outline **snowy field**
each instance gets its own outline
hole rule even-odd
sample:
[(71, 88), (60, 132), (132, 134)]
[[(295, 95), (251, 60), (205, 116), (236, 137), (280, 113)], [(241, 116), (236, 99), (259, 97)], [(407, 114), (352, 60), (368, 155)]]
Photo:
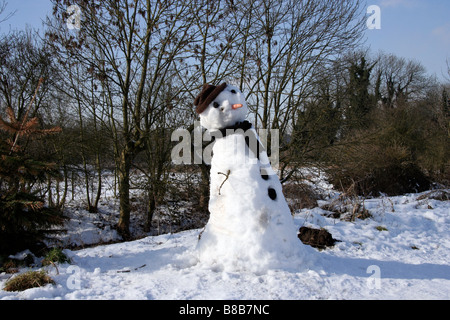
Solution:
[[(308, 246), (310, 260), (304, 265), (292, 265), (284, 269), (266, 270), (256, 273), (248, 271), (232, 272), (199, 263), (195, 257), (195, 249), (201, 229), (192, 230), (156, 236), (148, 236), (136, 241), (103, 245), (77, 250), (64, 250), (71, 260), (71, 264), (44, 267), (57, 284), (18, 292), (8, 292), (0, 290), (0, 300), (35, 299), (108, 299), (229, 300), (251, 300), (384, 299), (450, 299), (450, 201), (435, 200), (431, 192), (392, 197), (381, 197), (367, 200), (363, 203), (372, 217), (363, 220), (347, 221), (332, 217), (331, 213), (320, 208), (298, 210), (295, 214), (294, 221), (297, 227), (308, 226), (327, 229), (339, 242), (332, 248), (320, 251)], [(72, 218), (69, 224), (71, 231), (59, 241), (66, 243), (91, 243), (116, 240), (118, 235), (107, 224), (108, 219), (70, 208)], [(320, 206), (332, 202), (337, 195), (330, 190), (330, 199), (319, 201)], [(0, 275), (0, 289), (12, 275), (4, 273)], [(110, 204), (103, 199), (103, 211)]]

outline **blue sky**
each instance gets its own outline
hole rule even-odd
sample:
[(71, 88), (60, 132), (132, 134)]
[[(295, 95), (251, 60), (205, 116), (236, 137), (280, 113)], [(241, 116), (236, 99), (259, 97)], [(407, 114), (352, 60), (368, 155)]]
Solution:
[(381, 50), (388, 53), (393, 53), (401, 57), (419, 61), (425, 66), (429, 74), (435, 74), (441, 81), (447, 73), (446, 59), (450, 62), (450, 0), (367, 0), (368, 4), (378, 5), (381, 10), (381, 29), (366, 30), (367, 39), (366, 44), (371, 47), (371, 51), (375, 53)]
[[(388, 53), (392, 53), (405, 58), (419, 61), (424, 65), (430, 75), (436, 75), (441, 81), (447, 73), (446, 59), (450, 62), (450, 0), (367, 0), (367, 5), (378, 5), (381, 10), (381, 29), (366, 30), (366, 45), (370, 47), (372, 53), (376, 54), (380, 50)], [(51, 2), (47, 0), (8, 0), (7, 12), (17, 10), (14, 16), (0, 25), (0, 32), (4, 33), (11, 29), (24, 29), (27, 24), (36, 28), (41, 28), (41, 22), (51, 10)]]

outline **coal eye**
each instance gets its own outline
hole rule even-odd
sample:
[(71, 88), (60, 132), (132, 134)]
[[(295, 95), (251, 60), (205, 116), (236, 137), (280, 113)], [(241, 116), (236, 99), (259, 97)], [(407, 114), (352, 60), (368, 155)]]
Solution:
[(214, 108), (218, 108), (220, 106), (219, 103), (215, 102), (214, 101), (213, 106)]
[(231, 90), (231, 93), (236, 94), (237, 93), (236, 90), (232, 89), (234, 90)]

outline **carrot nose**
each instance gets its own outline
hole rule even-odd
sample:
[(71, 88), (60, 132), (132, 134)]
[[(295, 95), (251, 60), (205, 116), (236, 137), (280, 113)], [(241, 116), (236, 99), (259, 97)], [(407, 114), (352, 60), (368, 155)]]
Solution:
[(238, 109), (244, 106), (241, 104), (234, 104), (233, 106), (232, 104), (232, 108), (233, 110)]

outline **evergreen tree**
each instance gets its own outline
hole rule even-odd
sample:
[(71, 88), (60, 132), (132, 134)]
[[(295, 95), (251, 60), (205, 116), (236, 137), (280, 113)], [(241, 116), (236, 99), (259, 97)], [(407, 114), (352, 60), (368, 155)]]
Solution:
[[(49, 177), (57, 177), (58, 171), (55, 164), (33, 159), (18, 142), (22, 139), (28, 142), (39, 137), (60, 132), (61, 128), (39, 129), (39, 118), (28, 118), (29, 109), (21, 120), (17, 119), (12, 108), (8, 106), (6, 110), (7, 119), (0, 118), (0, 254), (14, 253), (27, 248), (32, 250), (38, 248), (41, 242), (53, 227), (63, 225), (64, 217), (59, 210), (46, 206), (42, 198), (38, 194), (37, 183), (46, 181)], [(38, 87), (43, 82), (41, 78)], [(34, 101), (33, 97), (30, 107)]]
[(375, 104), (375, 98), (369, 94), (370, 76), (375, 64), (369, 65), (364, 57), (361, 57), (359, 63), (355, 62), (352, 62), (349, 68), (349, 83), (348, 87), (349, 107), (346, 113), (346, 117), (348, 122), (348, 128), (354, 128), (358, 129), (367, 127), (369, 122), (368, 115), (372, 111)]

